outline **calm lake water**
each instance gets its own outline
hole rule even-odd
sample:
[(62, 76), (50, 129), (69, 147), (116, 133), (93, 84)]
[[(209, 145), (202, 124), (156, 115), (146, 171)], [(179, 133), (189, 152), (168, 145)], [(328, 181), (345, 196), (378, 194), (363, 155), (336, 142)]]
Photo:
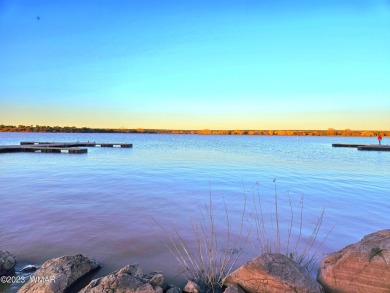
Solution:
[[(98, 276), (106, 274), (129, 263), (139, 262), (145, 271), (161, 270), (171, 282), (182, 269), (167, 247), (168, 237), (153, 219), (168, 230), (174, 227), (189, 244), (193, 238), (192, 224), (196, 225), (201, 211), (212, 195), (216, 228), (221, 235), (226, 229), (225, 202), (234, 235), (240, 225), (245, 201), (246, 207), (244, 221), (245, 231), (251, 229), (251, 236), (243, 250), (241, 263), (259, 254), (253, 217), (257, 216), (254, 201), (260, 195), (268, 227), (275, 227), (274, 203), (276, 190), (279, 208), (279, 223), (282, 234), (290, 228), (291, 206), (295, 212), (293, 221), (295, 226), (299, 217), (299, 203), (304, 198), (302, 239), (306, 239), (311, 235), (314, 223), (325, 207), (325, 216), (319, 236), (321, 240), (334, 225), (333, 230), (319, 250), (319, 255), (338, 250), (372, 232), (390, 227), (390, 152), (365, 152), (347, 148), (332, 148), (331, 143), (377, 143), (375, 138), (240, 136), (165, 135), (149, 134), (58, 134), (36, 133), (0, 133), (0, 144), (17, 144), (21, 141), (73, 141), (126, 142), (135, 144), (132, 149), (110, 148), (89, 148), (87, 154), (66, 154), (20, 153), (0, 154), (0, 249), (11, 251), (21, 264), (40, 264), (50, 258), (71, 254), (82, 253), (101, 262), (103, 267)], [(294, 229), (292, 237), (297, 237), (300, 229)], [(390, 139), (385, 138), (382, 143), (389, 144)]]

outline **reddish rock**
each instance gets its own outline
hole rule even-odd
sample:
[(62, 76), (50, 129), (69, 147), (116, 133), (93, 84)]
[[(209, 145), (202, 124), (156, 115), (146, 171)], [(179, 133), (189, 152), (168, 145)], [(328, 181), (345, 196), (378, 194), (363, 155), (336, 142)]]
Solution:
[(324, 258), (320, 264), (317, 279), (324, 287), (328, 292), (347, 293), (367, 293), (390, 293), (390, 229), (380, 231), (367, 235), (359, 242), (352, 244), (337, 252), (330, 254)]
[(246, 293), (257, 293), (261, 292), (268, 293), (287, 293), (289, 292), (294, 293), (298, 292), (303, 293), (320, 293), (322, 289), (320, 285), (316, 281), (312, 279), (310, 275), (306, 270), (291, 259), (284, 255), (280, 254), (265, 253), (245, 264), (229, 275), (223, 281), (224, 285), (228, 286), (237, 285), (243, 289)]

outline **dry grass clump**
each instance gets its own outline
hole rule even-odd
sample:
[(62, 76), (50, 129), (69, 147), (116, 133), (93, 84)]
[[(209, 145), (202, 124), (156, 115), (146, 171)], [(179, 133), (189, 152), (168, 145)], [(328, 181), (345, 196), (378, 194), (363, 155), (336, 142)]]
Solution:
[[(192, 223), (193, 240), (187, 241), (176, 228), (166, 229), (158, 221), (154, 220), (165, 233), (169, 240), (167, 245), (171, 252), (183, 268), (182, 274), (188, 279), (193, 281), (200, 285), (202, 292), (222, 292), (222, 282), (225, 277), (234, 270), (248, 243), (252, 243), (253, 255), (257, 256), (263, 253), (281, 253), (287, 255), (309, 271), (314, 267), (320, 249), (330, 232), (326, 234), (319, 244), (317, 240), (326, 210), (322, 211), (315, 222), (311, 224), (304, 223), (303, 207), (304, 197), (302, 196), (297, 207), (293, 203), (289, 193), (281, 206), (276, 186), (274, 179), (274, 194), (270, 197), (261, 196), (258, 183), (252, 195), (252, 210), (248, 211), (246, 190), (244, 193), (244, 201), (240, 216), (240, 222), (232, 223), (225, 201), (223, 201), (224, 224), (216, 226), (216, 214), (211, 190), (209, 194), (209, 203), (199, 208), (199, 215), (198, 220)], [(309, 226), (312, 226), (310, 237), (304, 236)]]
[[(256, 184), (256, 192), (253, 193), (253, 210), (252, 217), (254, 221), (257, 246), (261, 253), (281, 253), (291, 258), (303, 267), (310, 271), (312, 270), (317, 260), (320, 249), (333, 228), (326, 232), (320, 242), (318, 239), (325, 214), (324, 208), (313, 222), (306, 222), (304, 216), (304, 195), (300, 196), (299, 202), (296, 206), (293, 202), (289, 192), (284, 199), (281, 206), (280, 199), (276, 186), (276, 180), (274, 180), (274, 191), (273, 202), (271, 205), (259, 191), (259, 183)], [(310, 231), (310, 236), (303, 236), (303, 230)], [(281, 226), (281, 214), (284, 221)], [(282, 206), (283, 214), (279, 211)], [(265, 208), (264, 202), (267, 204)]]

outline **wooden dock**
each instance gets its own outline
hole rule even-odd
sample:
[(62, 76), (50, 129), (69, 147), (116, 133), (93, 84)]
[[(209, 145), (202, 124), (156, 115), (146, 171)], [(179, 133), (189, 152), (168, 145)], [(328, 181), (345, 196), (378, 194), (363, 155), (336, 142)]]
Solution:
[(6, 145), (0, 146), (0, 153), (26, 152), (56, 153), (82, 154), (87, 152), (87, 148), (78, 148), (81, 147), (111, 147), (128, 148), (132, 148), (133, 145), (128, 143), (107, 143), (85, 142), (21, 142), (20, 145)]
[(357, 148), (358, 150), (367, 151), (390, 151), (390, 145), (373, 145), (355, 144), (332, 144), (332, 147), (340, 147), (353, 148)]

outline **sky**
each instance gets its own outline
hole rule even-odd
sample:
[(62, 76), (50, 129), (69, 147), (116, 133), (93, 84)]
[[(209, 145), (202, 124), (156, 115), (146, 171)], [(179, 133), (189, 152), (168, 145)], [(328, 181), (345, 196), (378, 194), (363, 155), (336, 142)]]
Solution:
[(125, 0), (88, 1), (60, 0), (0, 0), (0, 125), (37, 125), (122, 128), (197, 129), (322, 129), (390, 130), (390, 0), (339, 0), (253, 1)]

